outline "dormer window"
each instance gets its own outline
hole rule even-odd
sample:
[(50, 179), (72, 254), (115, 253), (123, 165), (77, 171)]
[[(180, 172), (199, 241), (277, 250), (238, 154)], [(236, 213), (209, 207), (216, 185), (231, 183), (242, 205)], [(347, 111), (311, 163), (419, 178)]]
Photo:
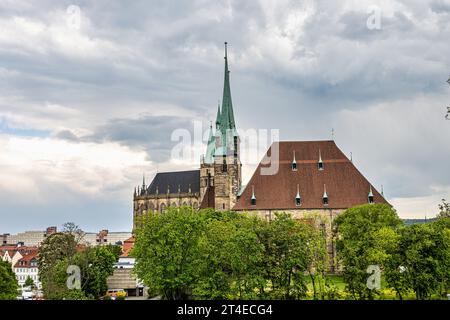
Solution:
[(328, 194), (327, 196), (326, 187), (324, 183), (324, 191), (323, 195), (322, 200), (324, 206), (327, 206), (329, 203)]
[(369, 204), (373, 204), (374, 202), (374, 198), (371, 186), (370, 187), (368, 197), (368, 202)]
[(293, 151), (293, 159), (291, 165), (291, 167), (292, 171), (297, 171), (297, 164), (295, 155), (295, 151)]
[(254, 191), (254, 186), (252, 186), (252, 192), (251, 201), (251, 205), (254, 206), (256, 205), (256, 199)]
[(318, 169), (320, 170), (324, 170), (324, 164), (321, 157), (321, 151), (319, 148), (319, 154)]
[(297, 183), (297, 193), (295, 199), (295, 205), (297, 206), (301, 206), (301, 198), (299, 192), (299, 186)]

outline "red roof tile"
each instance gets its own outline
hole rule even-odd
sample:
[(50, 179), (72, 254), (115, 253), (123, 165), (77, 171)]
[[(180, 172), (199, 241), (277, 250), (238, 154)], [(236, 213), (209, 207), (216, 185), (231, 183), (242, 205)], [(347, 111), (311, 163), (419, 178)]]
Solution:
[[(273, 144), (268, 150), (267, 155), (271, 154), (273, 148), (278, 144), (279, 148), (279, 161), (273, 161), (279, 164), (279, 171), (273, 175), (261, 175), (261, 167), (270, 167), (260, 163), (233, 209), (237, 210), (292, 209), (345, 209), (357, 205), (368, 203), (368, 196), (370, 188), (370, 183), (336, 145), (333, 141), (301, 141), (293, 142), (287, 141)], [(372, 185), (372, 191), (375, 203), (387, 203), (380, 193)], [(298, 184), (301, 200), (301, 206), (296, 206), (295, 199)], [(325, 207), (322, 202), (324, 191), (325, 184), (329, 204)], [(293, 171), (291, 167), (294, 151), (297, 165), (297, 171)], [(319, 149), (325, 170), (319, 170), (318, 166), (319, 156)], [(251, 206), (252, 186), (254, 186), (256, 205)]]

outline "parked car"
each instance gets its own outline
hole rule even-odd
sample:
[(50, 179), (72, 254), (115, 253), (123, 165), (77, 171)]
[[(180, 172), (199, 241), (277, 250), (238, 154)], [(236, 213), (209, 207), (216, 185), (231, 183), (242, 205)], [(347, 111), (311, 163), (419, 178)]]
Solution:
[(116, 300), (118, 298), (126, 297), (127, 295), (126, 291), (122, 289), (111, 289), (107, 291), (106, 295), (111, 297), (112, 300)]

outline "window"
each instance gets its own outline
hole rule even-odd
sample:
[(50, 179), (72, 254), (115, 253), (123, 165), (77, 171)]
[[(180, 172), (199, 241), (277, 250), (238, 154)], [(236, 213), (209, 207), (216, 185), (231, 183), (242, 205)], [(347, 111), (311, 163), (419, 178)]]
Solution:
[(225, 159), (223, 159), (222, 170), (223, 172), (227, 172), (227, 164)]
[(297, 171), (297, 163), (296, 162), (292, 162), (291, 166), (292, 170), (293, 171)]
[(300, 206), (301, 204), (301, 198), (300, 197), (296, 197), (295, 200), (295, 202), (296, 206)]
[(223, 202), (223, 210), (225, 210), (225, 204)]
[(320, 170), (324, 170), (324, 165), (322, 161), (321, 160), (318, 164), (318, 169)]
[(328, 205), (328, 197), (323, 197), (322, 201), (323, 199), (323, 205), (326, 205), (324, 206)]
[(373, 195), (369, 195), (368, 198), (368, 202), (369, 204), (373, 204), (374, 203), (374, 199)]
[(251, 205), (256, 205), (256, 198), (252, 198), (251, 201)]

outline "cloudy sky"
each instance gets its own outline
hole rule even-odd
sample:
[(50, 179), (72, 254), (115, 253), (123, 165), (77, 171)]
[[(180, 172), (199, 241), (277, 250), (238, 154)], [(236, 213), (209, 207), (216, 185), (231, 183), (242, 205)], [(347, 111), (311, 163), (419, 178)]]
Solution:
[[(176, 141), (170, 140), (176, 128), (194, 132), (194, 121), (202, 121), (204, 131), (214, 118), (223, 83), (223, 42), (228, 40), (233, 101), (237, 126), (243, 129), (279, 129), (281, 140), (329, 140), (334, 127), (336, 144), (348, 155), (352, 154), (356, 166), (379, 189), (383, 185), (386, 196), (402, 217), (435, 216), (441, 198), (450, 198), (450, 121), (445, 121), (445, 106), (450, 105), (450, 87), (446, 82), (450, 73), (450, 0), (258, 1), (50, 1), (0, 0), (0, 233), (40, 229), (72, 220), (89, 232), (107, 228), (114, 231), (132, 230), (132, 189), (141, 182), (143, 171), (149, 178), (157, 171), (198, 168), (197, 155), (183, 165), (171, 156)], [(244, 181), (253, 172), (254, 163), (245, 164)]]

